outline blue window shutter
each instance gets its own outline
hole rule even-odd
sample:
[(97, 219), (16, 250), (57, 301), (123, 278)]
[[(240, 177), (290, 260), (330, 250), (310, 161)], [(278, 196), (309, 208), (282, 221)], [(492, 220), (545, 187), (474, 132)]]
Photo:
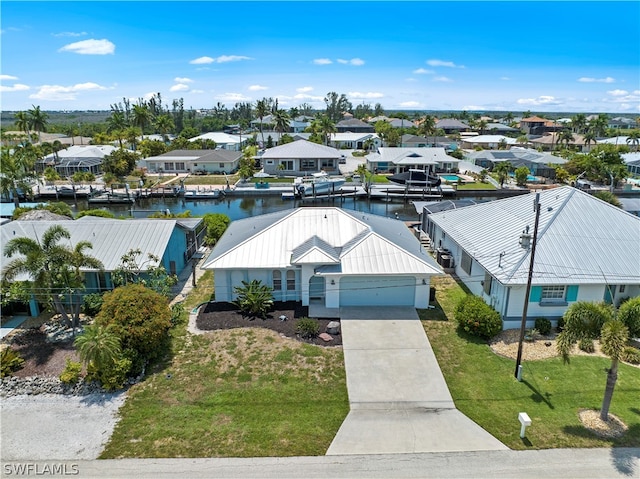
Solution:
[(567, 285), (566, 296), (566, 301), (569, 302), (573, 302), (577, 300), (578, 290), (579, 286), (577, 285), (569, 285), (568, 287)]
[(529, 302), (539, 302), (541, 301), (542, 291), (542, 287), (540, 286), (532, 286), (530, 293), (529, 300)]

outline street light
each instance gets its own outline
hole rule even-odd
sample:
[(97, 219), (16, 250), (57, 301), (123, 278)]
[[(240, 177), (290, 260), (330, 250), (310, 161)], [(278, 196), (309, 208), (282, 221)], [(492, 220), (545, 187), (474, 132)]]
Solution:
[(520, 243), (523, 248), (528, 249), (531, 243), (531, 252), (529, 269), (523, 309), (518, 348), (515, 372), (514, 375), (518, 381), (522, 381), (522, 369), (521, 365), (523, 344), (526, 326), (527, 312), (532, 280), (537, 239), (540, 211), (540, 193), (536, 193), (534, 204), (535, 218), (533, 237), (529, 244), (528, 226), (521, 236)]

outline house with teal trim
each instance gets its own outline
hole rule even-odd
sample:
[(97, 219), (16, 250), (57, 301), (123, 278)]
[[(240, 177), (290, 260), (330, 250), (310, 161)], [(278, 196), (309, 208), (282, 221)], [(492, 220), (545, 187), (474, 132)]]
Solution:
[[(104, 266), (102, 271), (88, 269), (83, 271), (85, 282), (84, 294), (107, 291), (114, 289), (112, 274), (121, 264), (121, 258), (132, 250), (139, 250), (138, 263), (141, 267), (142, 274), (150, 268), (162, 265), (169, 273), (179, 275), (188, 264), (201, 245), (206, 230), (201, 218), (171, 219), (130, 219), (124, 220), (86, 216), (76, 220), (58, 221), (12, 221), (0, 226), (1, 250), (12, 238), (27, 237), (37, 240), (53, 225), (63, 226), (72, 236), (66, 245), (72, 250), (79, 241), (89, 241), (93, 247), (85, 252), (100, 260)], [(29, 313), (35, 317), (39, 314), (39, 305), (33, 299), (29, 305)], [(2, 257), (2, 269), (14, 258)], [(149, 259), (149, 254), (158, 257), (158, 263)], [(29, 280), (26, 276), (17, 280)]]
[(540, 192), (540, 215), (530, 295), (525, 298), (531, 256), (535, 217), (533, 193), (430, 214), (425, 211), (422, 216), (421, 230), (430, 237), (432, 248), (441, 264), (445, 262), (474, 294), (481, 297), (502, 315), (504, 329), (518, 328), (522, 319), (525, 299), (527, 302), (527, 325), (532, 327), (536, 318), (545, 316), (555, 323), (575, 301), (599, 302), (604, 301), (618, 306), (623, 299), (640, 296), (640, 218), (576, 188), (565, 186)]

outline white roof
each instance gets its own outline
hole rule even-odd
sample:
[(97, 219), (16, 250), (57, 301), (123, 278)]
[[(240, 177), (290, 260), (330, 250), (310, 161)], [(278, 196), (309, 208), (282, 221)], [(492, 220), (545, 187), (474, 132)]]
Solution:
[(293, 264), (318, 264), (316, 272), (321, 275), (334, 273), (354, 275), (377, 274), (419, 274), (428, 275), (441, 274), (439, 267), (420, 247), (419, 242), (403, 224), (397, 220), (334, 208), (301, 207), (294, 210), (235, 221), (230, 226), (203, 266), (204, 269), (235, 269), (240, 268), (263, 269), (276, 269), (289, 267)]
[[(213, 140), (217, 144), (237, 144), (241, 142), (240, 135), (231, 135), (226, 133), (220, 132), (209, 132), (190, 139), (188, 140), (191, 142), (202, 139), (207, 140)], [(246, 141), (251, 135), (242, 135), (243, 141)]]
[(597, 143), (602, 144), (626, 145), (627, 145), (627, 142), (628, 136), (617, 136), (615, 137), (607, 138), (605, 139), (597, 140)]
[(498, 143), (503, 142), (510, 145), (513, 144), (517, 144), (517, 140), (513, 138), (508, 137), (501, 135), (481, 135), (474, 137), (470, 138), (466, 138), (464, 141), (468, 143)]
[(365, 140), (370, 138), (377, 139), (380, 137), (375, 133), (359, 133), (345, 132), (343, 133), (336, 133), (332, 134), (330, 138), (332, 142), (339, 142), (352, 141)]
[(335, 159), (341, 156), (340, 151), (334, 148), (304, 140), (298, 140), (293, 142), (267, 149), (261, 157), (265, 159), (281, 159), (285, 158), (289, 159), (312, 158), (316, 159), (323, 158)]
[[(59, 158), (103, 158), (117, 149), (115, 146), (109, 145), (74, 145), (65, 149), (59, 150), (57, 154)], [(54, 158), (55, 154), (46, 155), (46, 158)]]
[(379, 147), (378, 152), (379, 156), (371, 155), (368, 156), (369, 161), (392, 163), (398, 165), (436, 165), (439, 163), (457, 163), (459, 160), (451, 156), (447, 155), (444, 148), (440, 147)]
[[(640, 284), (640, 218), (577, 189), (567, 186), (540, 192), (541, 209), (533, 278), (533, 284)], [(526, 284), (531, 252), (520, 247), (518, 239), (528, 225), (532, 235), (536, 216), (533, 209), (534, 195), (528, 194), (429, 215), (429, 220), (441, 227), (446, 234), (503, 284)]]

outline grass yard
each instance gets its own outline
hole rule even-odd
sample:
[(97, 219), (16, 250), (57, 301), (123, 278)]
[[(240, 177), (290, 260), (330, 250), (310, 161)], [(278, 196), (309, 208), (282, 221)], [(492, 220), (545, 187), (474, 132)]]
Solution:
[[(609, 367), (610, 359), (599, 357), (572, 357), (570, 365), (565, 365), (560, 358), (523, 362), (523, 382), (518, 382), (514, 377), (515, 361), (495, 354), (484, 340), (458, 334), (453, 317), (453, 311), (458, 300), (467, 293), (449, 277), (435, 281), (437, 306), (435, 310), (420, 310), (421, 318), (457, 408), (509, 447), (515, 449), (538, 448), (607, 447), (611, 446), (640, 447), (640, 369), (621, 363), (610, 412), (620, 418), (630, 428), (620, 439), (600, 439), (582, 426), (578, 416), (579, 409), (599, 409), (602, 403), (606, 379), (605, 368)], [(519, 438), (520, 426), (517, 417), (519, 412), (527, 412), (533, 421), (524, 440)]]
[[(143, 382), (131, 388), (126, 402), (120, 411), (121, 418), (101, 458), (141, 457), (239, 457), (324, 455), (349, 410), (343, 355), (341, 348), (324, 348), (281, 337), (273, 331), (256, 328), (220, 330), (202, 335), (189, 335), (183, 325), (174, 334), (172, 347), (173, 355)], [(207, 272), (199, 281), (198, 286), (184, 303), (186, 311), (209, 299), (212, 288), (212, 276)]]
[(490, 183), (475, 182), (471, 183), (467, 183), (457, 184), (457, 190), (475, 191), (476, 190), (480, 191), (495, 190), (495, 186)]

